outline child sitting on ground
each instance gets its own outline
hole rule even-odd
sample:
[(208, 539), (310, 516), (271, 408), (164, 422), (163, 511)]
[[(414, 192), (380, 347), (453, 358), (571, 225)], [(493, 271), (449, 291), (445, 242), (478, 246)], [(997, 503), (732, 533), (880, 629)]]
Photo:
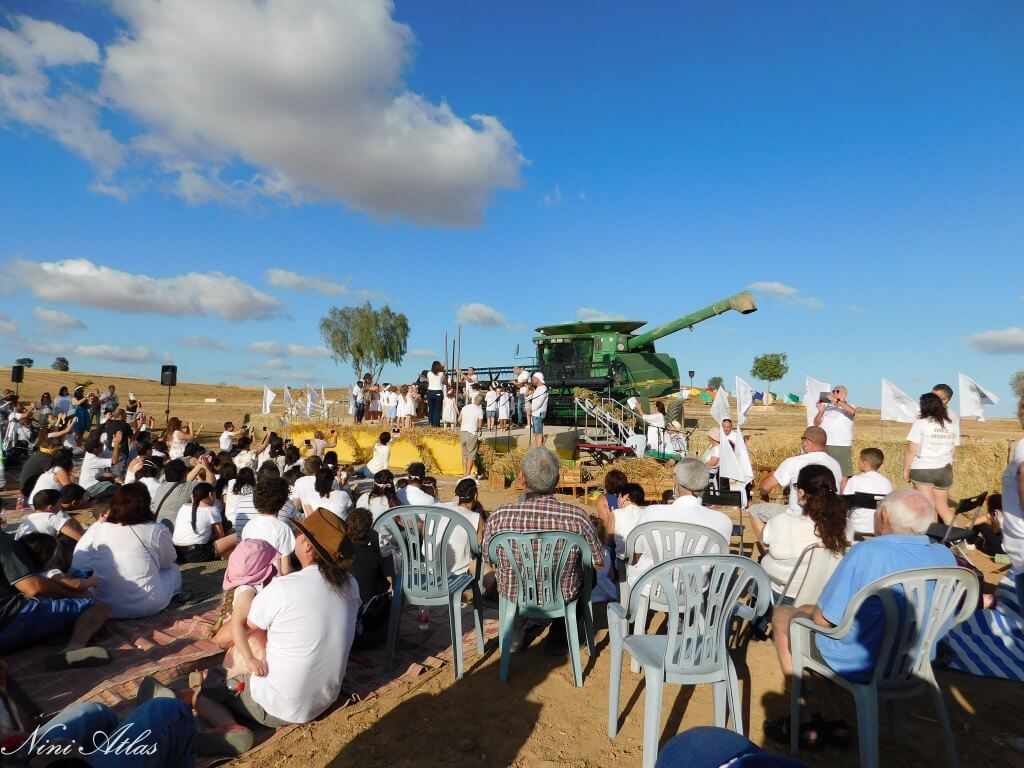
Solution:
[(213, 630), (213, 639), (219, 646), (227, 651), (224, 662), (228, 678), (247, 673), (263, 677), (267, 671), (265, 657), (264, 638), (258, 634), (250, 634), (245, 627), (253, 599), (277, 574), (275, 563), (279, 558), (279, 552), (265, 540), (253, 538), (242, 541), (230, 555), (223, 581), (224, 596), (218, 620)]
[(35, 493), (32, 499), (34, 511), (25, 516), (15, 533), (15, 539), (23, 539), (27, 534), (40, 533), (53, 537), (56, 547), (55, 551), (47, 561), (52, 561), (50, 567), (65, 572), (70, 566), (71, 558), (75, 548), (84, 531), (80, 523), (63, 511), (61, 503), (61, 490), (46, 489)]
[(291, 491), (286, 481), (279, 477), (267, 477), (257, 482), (253, 496), (253, 505), (259, 514), (249, 519), (241, 534), (241, 541), (260, 539), (269, 543), (278, 551), (281, 559), (279, 570), (283, 576), (292, 571), (291, 556), (295, 548), (295, 536), (290, 525), (278, 517), (279, 512), (288, 500)]

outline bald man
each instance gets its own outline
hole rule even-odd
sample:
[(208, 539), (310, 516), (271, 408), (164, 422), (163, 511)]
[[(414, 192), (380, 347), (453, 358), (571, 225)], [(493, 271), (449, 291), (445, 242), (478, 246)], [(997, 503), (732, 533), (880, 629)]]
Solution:
[(784, 460), (773, 473), (762, 481), (759, 490), (762, 499), (767, 502), (771, 491), (780, 486), (787, 486), (789, 490), (788, 504), (774, 503), (755, 504), (750, 507), (751, 523), (759, 539), (766, 522), (776, 515), (785, 513), (801, 516), (803, 512), (799, 504), (797, 491), (795, 486), (799, 472), (803, 467), (814, 464), (822, 465), (831, 470), (835, 478), (837, 493), (842, 479), (842, 471), (839, 463), (826, 452), (827, 435), (821, 427), (811, 426), (806, 429), (801, 438), (801, 453)]

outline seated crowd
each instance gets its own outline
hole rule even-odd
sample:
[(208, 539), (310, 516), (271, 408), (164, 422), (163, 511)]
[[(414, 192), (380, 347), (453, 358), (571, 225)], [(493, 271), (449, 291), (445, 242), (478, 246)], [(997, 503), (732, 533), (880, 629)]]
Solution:
[[(174, 764), (190, 764), (181, 754), (236, 755), (253, 746), (253, 726), (275, 727), (314, 720), (338, 700), (350, 650), (382, 645), (399, 561), (387, 536), (379, 535), (372, 525), (391, 509), (405, 505), (436, 506), (465, 519), (475, 542), (461, 528), (450, 536), (447, 563), (452, 576), (472, 572), (491, 594), (517, 600), (515, 569), (501, 560), (481, 573), (472, 552), (506, 532), (564, 531), (581, 536), (590, 547), (596, 576), (593, 601), (614, 601), (667, 553), (650, 551), (648, 543), (630, 534), (644, 524), (684, 523), (706, 531), (707, 541), (733, 540), (733, 519), (702, 502), (711, 477), (708, 462), (686, 457), (673, 463), (673, 489), (655, 504), (618, 469), (607, 472), (595, 515), (555, 497), (561, 467), (555, 454), (536, 446), (523, 456), (523, 498), (485, 513), (474, 477), (462, 478), (445, 501), (423, 463), (412, 463), (401, 480), (389, 469), (391, 431), (382, 432), (369, 462), (355, 473), (341, 465), (324, 436), (306, 456), (271, 430), (257, 436), (226, 422), (215, 452), (197, 442), (202, 430), (172, 417), (160, 435), (147, 422), (133, 393), (134, 420), (118, 403), (112, 386), (94, 415), (90, 397), (77, 389), (62, 412), (54, 406), (32, 438), (35, 446), (18, 476), (24, 518), (14, 533), (0, 532), (0, 655), (59, 640), (65, 644), (46, 659), (55, 669), (106, 663), (110, 654), (92, 642), (108, 620), (149, 617), (167, 608), (182, 593), (181, 565), (226, 559), (223, 602), (213, 639), (226, 652), (222, 665), (190, 678), (190, 690), (174, 692), (148, 678), (141, 687), (134, 719), (185, 718), (191, 724), (166, 739), (185, 739)], [(773, 635), (783, 673), (790, 676), (789, 622), (803, 616), (824, 627), (837, 626), (856, 591), (880, 577), (908, 569), (956, 565), (951, 551), (923, 535), (938, 516), (932, 497), (910, 489), (896, 490), (879, 471), (884, 458), (876, 447), (860, 451), (857, 475), (847, 476), (827, 450), (824, 430), (813, 425), (802, 434), (801, 453), (784, 461), (758, 487), (766, 502), (749, 507), (762, 565), (780, 599), (772, 617)], [(861, 630), (840, 641), (821, 641), (819, 653), (836, 672), (856, 679), (872, 672), (884, 623), (878, 609), (866, 604), (856, 618)], [(849, 743), (849, 731), (826, 696), (822, 714), (794, 727), (786, 717), (765, 725), (769, 735), (787, 743), (793, 726), (806, 746)], [(806, 569), (808, 547), (825, 549), (834, 559), (835, 569), (813, 604), (792, 605)], [(575, 597), (584, 579), (578, 551), (570, 554), (560, 587), (566, 601)], [(549, 628), (544, 651), (557, 656), (569, 653), (565, 628), (556, 619)], [(71, 710), (60, 716), (86, 730), (113, 713)], [(883, 496), (875, 509), (848, 505), (840, 496), (843, 491)], [(483, 421), (472, 398), (463, 430), (478, 435)], [(523, 647), (529, 624), (517, 619), (511, 649)], [(766, 503), (774, 490), (788, 490), (787, 504)], [(84, 527), (73, 515), (91, 508), (94, 520)], [(382, 418), (392, 418), (389, 399)]]

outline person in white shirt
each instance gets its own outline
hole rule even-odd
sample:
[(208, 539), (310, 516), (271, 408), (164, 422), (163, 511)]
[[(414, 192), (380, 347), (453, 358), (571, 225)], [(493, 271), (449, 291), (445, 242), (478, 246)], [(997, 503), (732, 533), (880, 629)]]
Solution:
[(315, 456), (307, 456), (303, 461), (302, 468), (303, 476), (296, 479), (291, 490), (291, 497), (295, 506), (299, 509), (304, 511), (306, 502), (316, 496), (315, 487), (315, 477), (322, 465), (322, 460)]
[(526, 424), (526, 389), (530, 381), (530, 374), (521, 366), (513, 366), (513, 372), (516, 376), (517, 397), (516, 398), (516, 421), (517, 425), (522, 426)]
[(426, 476), (426, 468), (422, 462), (414, 462), (407, 467), (408, 484), (397, 491), (397, 496), (403, 505), (430, 506), (436, 504), (436, 498), (423, 490), (423, 482)]
[(772, 517), (760, 532), (760, 543), (766, 551), (760, 563), (773, 583), (773, 591), (780, 594), (792, 575), (792, 580), (785, 596), (794, 597), (801, 587), (810, 559), (806, 556), (800, 566), (800, 572), (795, 571), (801, 553), (810, 545), (821, 544), (837, 555), (843, 555), (848, 547), (846, 507), (838, 496), (835, 477), (830, 468), (810, 463), (799, 471), (796, 486), (796, 496), (804, 514), (798, 515), (783, 514)]
[(318, 509), (327, 509), (344, 520), (347, 518), (348, 510), (351, 505), (351, 499), (347, 491), (341, 488), (334, 470), (331, 466), (325, 465), (315, 474), (314, 495), (307, 498), (304, 504), (305, 516), (310, 516)]
[[(801, 439), (802, 453), (784, 460), (773, 473), (761, 482), (759, 489), (761, 497), (766, 503), (754, 504), (749, 508), (751, 524), (756, 535), (760, 537), (764, 524), (775, 515), (786, 513), (798, 516), (803, 515), (798, 500), (796, 482), (800, 469), (811, 464), (820, 464), (830, 469), (833, 473), (837, 488), (841, 484), (842, 474), (839, 463), (825, 452), (826, 434), (820, 427), (810, 426), (804, 432)], [(780, 486), (789, 488), (788, 504), (767, 503), (771, 491)]]
[(105, 451), (99, 436), (94, 434), (87, 439), (84, 448), (84, 452), (79, 478), (79, 484), (94, 498), (98, 498), (112, 494), (116, 488), (110, 473), (111, 467), (119, 462), (121, 454), (123, 436), (121, 432), (115, 432), (112, 441), (112, 454), (108, 457), (104, 457)]
[[(732, 536), (733, 522), (724, 513), (702, 506), (700, 497), (709, 483), (709, 473), (707, 467), (699, 459), (689, 458), (678, 462), (673, 470), (675, 501), (670, 504), (658, 504), (645, 507), (636, 520), (637, 526), (650, 522), (677, 522), (699, 525), (721, 534), (728, 544)], [(654, 559), (642, 537), (635, 542), (635, 554), (633, 562), (627, 565), (627, 581), (632, 586), (648, 570), (654, 565)]]
[[(866, 448), (860, 451), (858, 466), (860, 472), (852, 477), (844, 478), (840, 493), (849, 496), (859, 492), (884, 497), (893, 491), (892, 482), (878, 471), (884, 463), (884, 454), (879, 448)], [(849, 510), (848, 517), (848, 534), (852, 541), (853, 534), (863, 534), (874, 535), (874, 526), (875, 508), (856, 507)]]
[(201, 482), (193, 489), (190, 502), (182, 505), (175, 518), (172, 540), (180, 563), (194, 563), (215, 561), (234, 546), (235, 537), (225, 537), (222, 519), (215, 504), (213, 484)]
[[(478, 484), (473, 478), (463, 478), (455, 487), (455, 501), (437, 505), (453, 510), (465, 519), (475, 531), (477, 544), (482, 541), (483, 529), (483, 519), (480, 513), (474, 510), (478, 500)], [(477, 577), (476, 562), (472, 555), (470, 540), (465, 530), (460, 527), (452, 532), (448, 542), (448, 561), (449, 573), (459, 575), (468, 572)], [(443, 529), (435, 533), (439, 540), (444, 533)]]
[(812, 425), (822, 427), (826, 433), (826, 452), (839, 462), (844, 477), (850, 477), (853, 473), (852, 448), (854, 439), (853, 431), (856, 408), (847, 402), (847, 388), (843, 385), (836, 385), (828, 396), (828, 402), (818, 401), (817, 412)]
[(904, 482), (912, 482), (914, 489), (924, 494), (932, 503), (941, 521), (947, 525), (951, 525), (954, 515), (949, 506), (949, 490), (953, 482), (953, 467), (956, 450), (960, 443), (959, 423), (952, 420), (944, 403), (937, 394), (930, 392), (920, 396), (920, 416), (913, 424), (908, 434), (904, 458)]
[(353, 416), (355, 424), (362, 423), (365, 413), (365, 394), (362, 380), (357, 380), (354, 384), (350, 392), (350, 411)]
[(709, 468), (714, 469), (720, 462), (720, 444), (723, 439), (727, 439), (734, 448), (735, 446), (735, 436), (732, 435), (733, 423), (731, 419), (723, 419), (720, 427), (714, 427), (707, 432), (711, 444), (702, 457), (702, 459)]
[(494, 430), (496, 425), (499, 395), (496, 382), (492, 382), (485, 395), (484, 402), (487, 421), (487, 430)]
[(538, 447), (543, 447), (544, 438), (543, 434), (544, 420), (547, 414), (548, 400), (548, 390), (545, 383), (544, 375), (540, 372), (535, 372), (531, 380), (534, 387), (534, 391), (529, 401), (529, 407), (531, 414), (531, 432), (533, 436), (533, 446)]
[(476, 393), (474, 386), (479, 381), (474, 367), (469, 367), (466, 372), (462, 377), (462, 382), (464, 390), (464, 399), (466, 403), (472, 402)]
[(614, 523), (614, 530), (613, 535), (615, 546), (615, 555), (618, 560), (623, 560), (625, 556), (625, 547), (629, 534), (636, 526), (645, 507), (645, 493), (642, 486), (634, 483), (627, 483), (619, 490), (617, 506), (612, 511)]
[(449, 387), (446, 392), (442, 405), (442, 424), (446, 430), (454, 430), (458, 417), (456, 391), (456, 387)]
[[(290, 525), (279, 518), (278, 513), (287, 500), (290, 492), (287, 482), (281, 478), (268, 477), (257, 482), (253, 498), (253, 503), (258, 514), (251, 518), (239, 534), (239, 540), (258, 539), (266, 541), (275, 547), (282, 557), (278, 571), (284, 575), (290, 571), (290, 556), (295, 548), (295, 538)], [(298, 522), (293, 520), (293, 525)]]
[(459, 434), (464, 476), (469, 476), (475, 474), (475, 463), (479, 445), (479, 438), (484, 417), (483, 411), (481, 408), (482, 396), (478, 395), (463, 407), (460, 416), (460, 434)]
[(233, 422), (229, 421), (224, 423), (224, 430), (219, 437), (219, 447), (220, 451), (231, 453), (233, 449), (234, 440), (245, 434), (245, 429), (237, 431), (235, 430)]
[(319, 716), (338, 699), (355, 633), (360, 600), (356, 582), (349, 574), (354, 551), (345, 523), (328, 511), (318, 511), (314, 516), (296, 522), (295, 555), (302, 569), (273, 579), (251, 601), (246, 628), (266, 633), (266, 675), (243, 674), (228, 685), (223, 668), (211, 669), (202, 686), (196, 710), (218, 722), (231, 721), (234, 715), (270, 728), (309, 722)]
[(388, 468), (390, 461), (390, 456), (391, 448), (389, 444), (391, 439), (391, 434), (388, 432), (380, 432), (377, 443), (373, 446), (371, 459), (363, 466), (356, 473), (365, 478), (372, 479), (377, 472)]
[(436, 359), (427, 373), (427, 407), (429, 424), (433, 427), (439, 427), (441, 423), (442, 402), (445, 385), (445, 366)]
[(655, 403), (654, 413), (646, 414), (641, 403), (638, 399), (635, 408), (647, 425), (647, 441), (646, 450), (663, 456), (666, 452), (665, 446), (666, 442), (666, 428), (667, 424), (665, 406), (661, 401)]
[[(1004, 551), (1010, 559), (1012, 569), (1016, 575), (1016, 592), (1019, 601), (1024, 593), (1024, 502), (1024, 445), (1024, 438), (1016, 443), (1012, 458), (1002, 476), (1002, 510), (1001, 517)], [(1021, 394), (1017, 409), (1017, 417), (1024, 428), (1024, 393)]]

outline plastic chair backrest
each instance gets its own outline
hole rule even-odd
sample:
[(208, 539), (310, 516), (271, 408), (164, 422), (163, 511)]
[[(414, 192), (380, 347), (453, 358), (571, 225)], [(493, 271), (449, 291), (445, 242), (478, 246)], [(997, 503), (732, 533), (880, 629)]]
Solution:
[(536, 531), (532, 532), (507, 532), (494, 535), (489, 543), (488, 558), (499, 568), (506, 564), (511, 567), (515, 577), (518, 591), (517, 604), (542, 614), (555, 616), (564, 614), (565, 601), (561, 588), (561, 581), (572, 551), (579, 550), (583, 572), (583, 586), (580, 596), (585, 597), (589, 595), (592, 579), (593, 555), (589, 544), (583, 536), (563, 531)]
[(794, 605), (815, 605), (825, 586), (838, 566), (844, 555), (833, 552), (822, 544), (815, 544), (810, 546), (801, 553), (801, 559), (805, 555), (809, 558), (803, 580), (794, 598)]
[(701, 673), (721, 668), (726, 662), (727, 640), (737, 608), (750, 606), (754, 618), (763, 615), (771, 604), (770, 580), (760, 565), (743, 556), (724, 554), (684, 556), (667, 560), (656, 565), (640, 577), (630, 594), (628, 610), (631, 616), (639, 610), (644, 588), (650, 584), (652, 594), (657, 590), (667, 605), (667, 629), (666, 672), (682, 674)]
[(402, 589), (425, 598), (441, 598), (449, 595), (450, 541), (455, 531), (462, 530), (467, 534), (472, 555), (478, 558), (480, 549), (477, 533), (468, 520), (454, 510), (441, 506), (399, 506), (381, 515), (373, 524), (373, 529), (379, 533), (385, 532), (390, 536), (393, 548), (398, 550), (401, 560)]
[(646, 553), (650, 555), (656, 564), (668, 559), (697, 554), (720, 554), (728, 552), (728, 542), (716, 531), (701, 525), (670, 521), (651, 521), (635, 526), (626, 537), (625, 550), (629, 562), (636, 553), (635, 547), (636, 541), (642, 537), (645, 543)]
[(919, 680), (931, 678), (931, 651), (947, 630), (969, 617), (976, 608), (979, 590), (978, 577), (964, 568), (944, 567), (905, 570), (879, 579), (862, 588), (848, 604), (842, 623), (855, 616), (867, 600), (876, 599), (881, 602), (885, 619), (885, 627), (873, 676), (874, 682), (881, 688), (898, 688), (909, 687)]

